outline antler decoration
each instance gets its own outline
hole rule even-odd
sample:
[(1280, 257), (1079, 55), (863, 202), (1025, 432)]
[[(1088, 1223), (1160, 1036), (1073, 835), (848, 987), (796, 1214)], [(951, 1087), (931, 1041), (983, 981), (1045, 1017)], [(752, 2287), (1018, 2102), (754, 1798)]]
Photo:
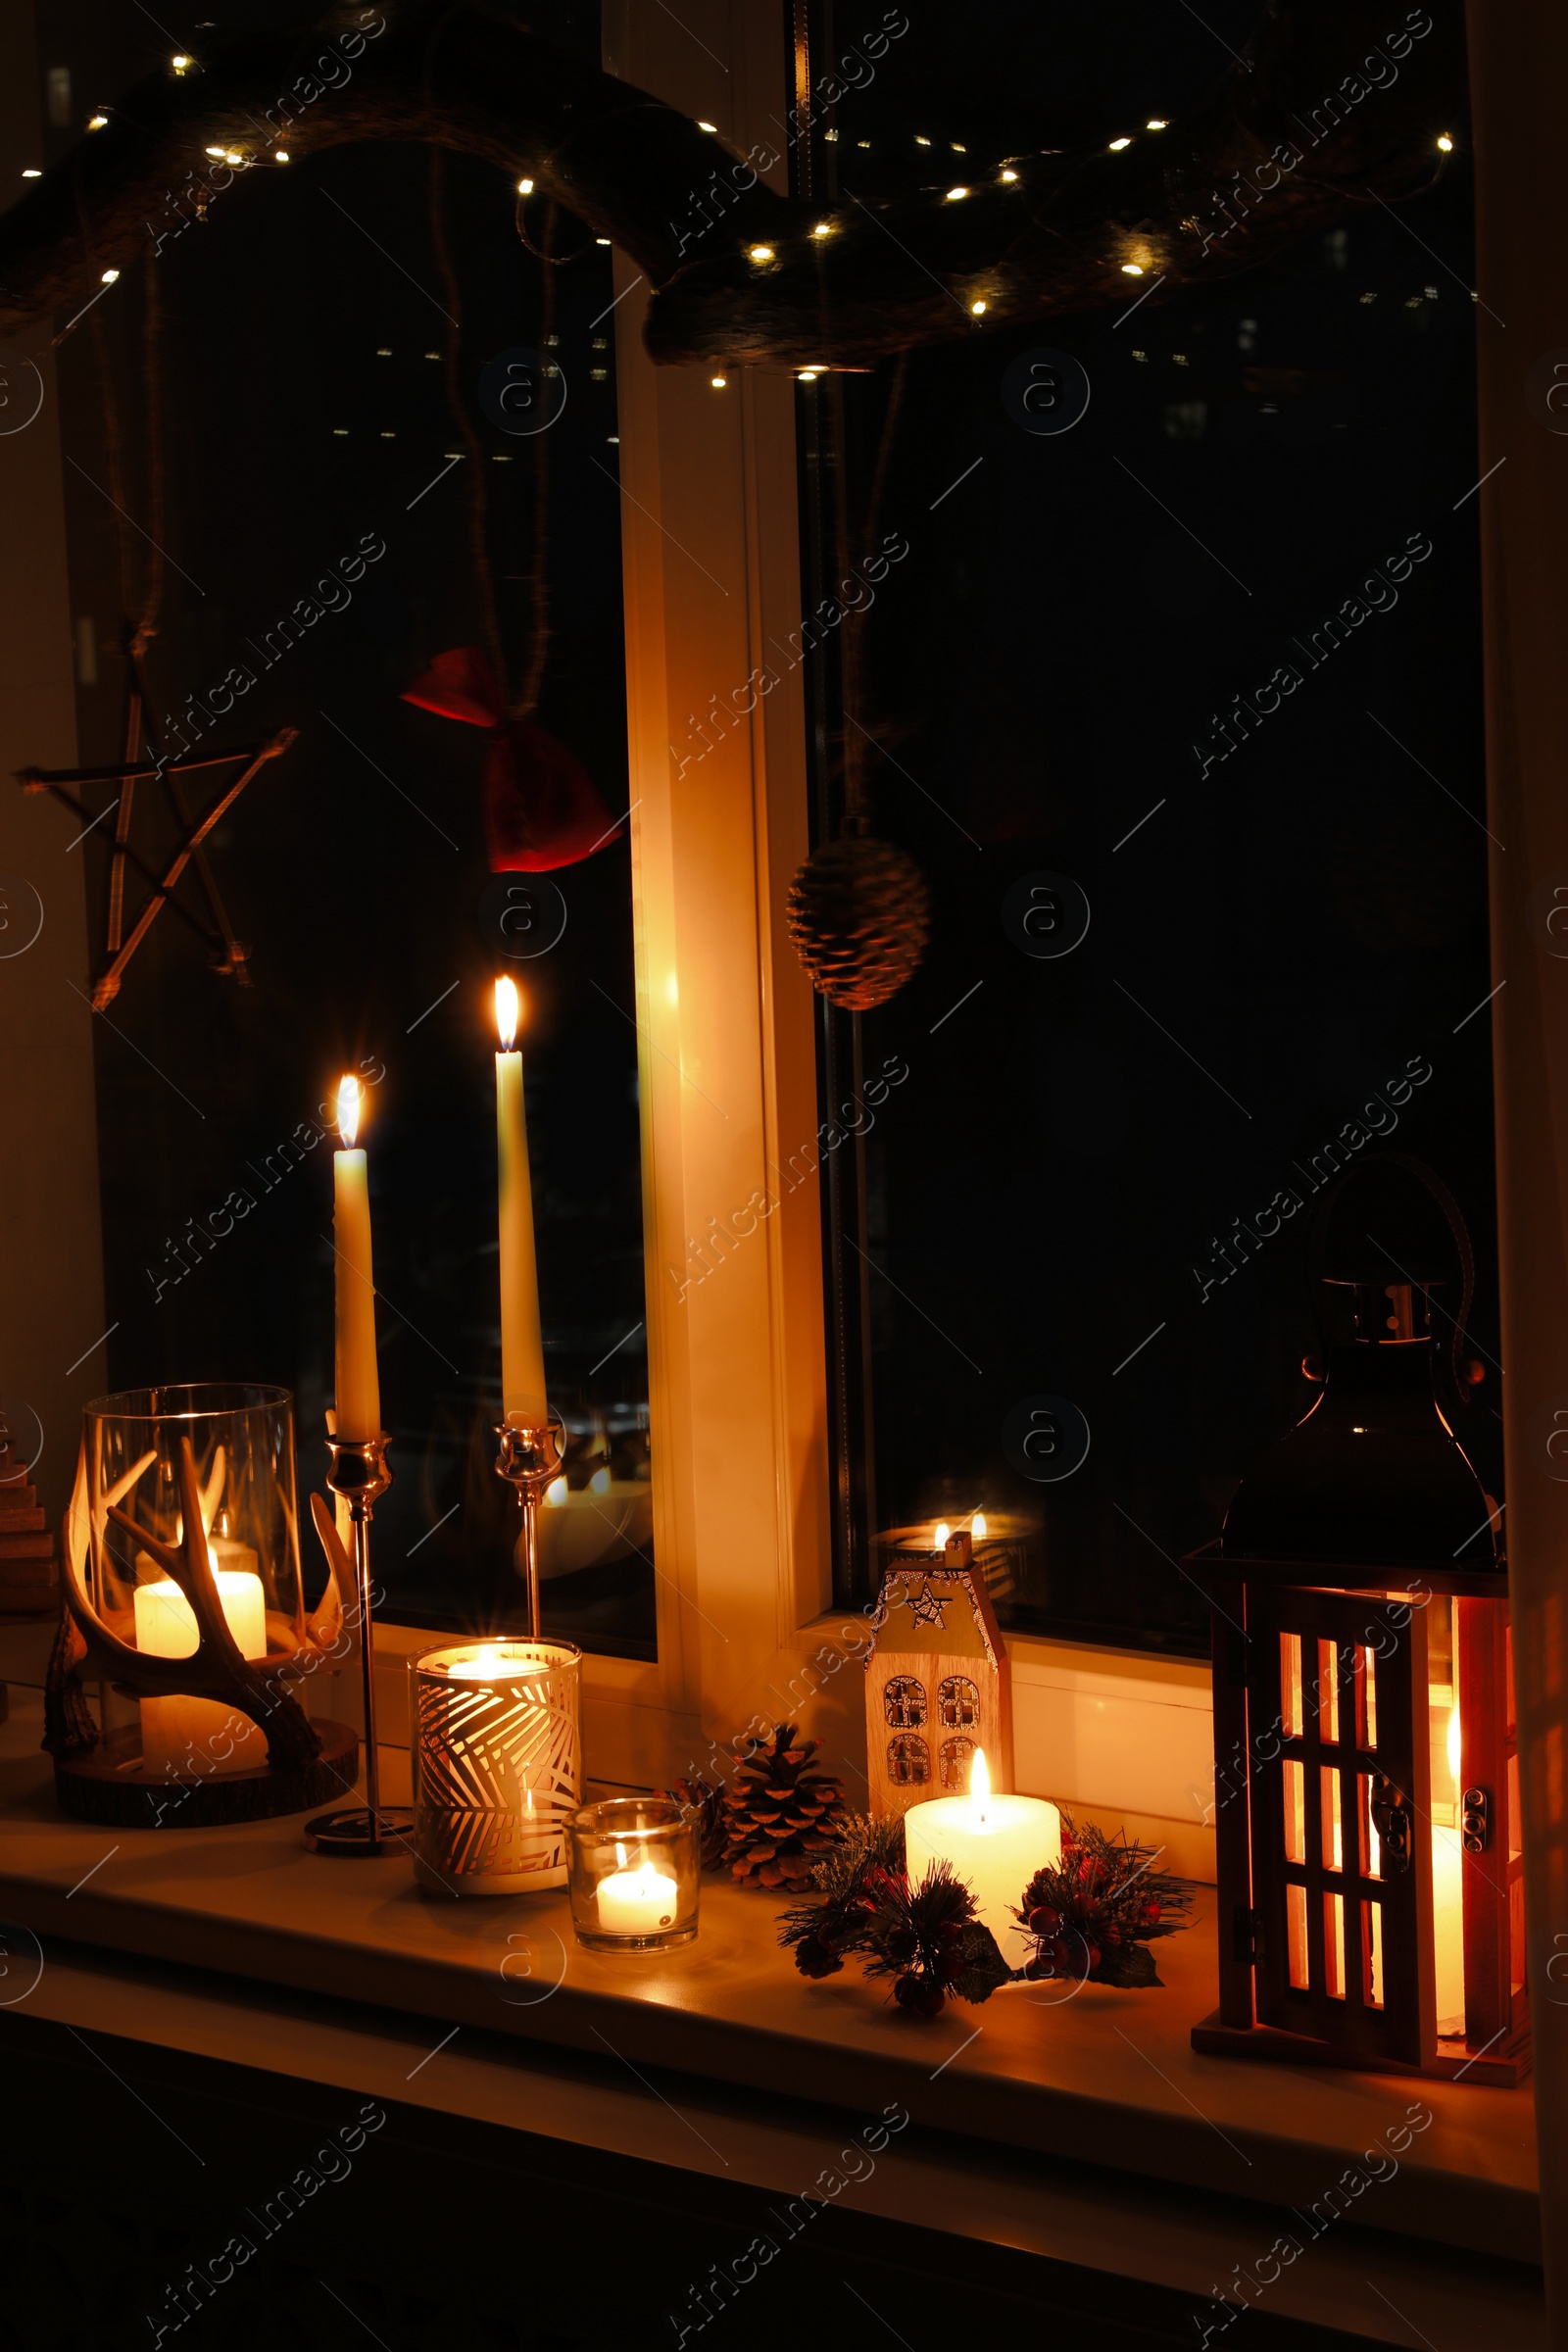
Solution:
[[(758, 175), (767, 157), (738, 158), (701, 124), (471, 0), (382, 0), (379, 7), (333, 6), (311, 27), (244, 34), (141, 81), (0, 220), (0, 334), (14, 334), (96, 294), (106, 267), (153, 257), (238, 175), (265, 181), (280, 149), (297, 159), (348, 141), (421, 141), (482, 156), (619, 245), (654, 287), (645, 339), (658, 362), (864, 366), (901, 349), (1126, 300), (1135, 268), (1157, 303), (1174, 288), (1254, 269), (1301, 237), (1372, 202), (1396, 202), (1429, 184), (1465, 91), (1464, 16), (1457, 0), (1431, 0), (1391, 31), (1386, 0), (1274, 0), (1243, 55), (1211, 93), (1158, 131), (1107, 141), (1105, 124), (1077, 151), (1054, 152), (1056, 124), (1042, 121), (1038, 153), (1014, 156), (1004, 178), (875, 204), (808, 207), (772, 193)], [(715, 179), (731, 202), (711, 228), (702, 204)], [(200, 193), (190, 214), (172, 198), (195, 174)]]
[(80, 1469), (66, 1526), (62, 1584), (68, 1616), (51, 1662), (45, 1746), (57, 1755), (79, 1754), (97, 1744), (99, 1736), (80, 1694), (80, 1677), (89, 1673), (125, 1685), (138, 1698), (192, 1694), (229, 1705), (248, 1716), (266, 1735), (272, 1767), (282, 1770), (306, 1764), (320, 1753), (320, 1739), (297, 1702), (281, 1686), (287, 1670), (300, 1671), (301, 1650), (259, 1663), (243, 1658), (225, 1620), (209, 1555), (204, 1502), (189, 1438), (180, 1437), (178, 1464), (182, 1540), (176, 1547), (154, 1539), (119, 1506), (155, 1456), (148, 1453), (99, 1499), (99, 1525), (112, 1524), (154, 1559), (181, 1590), (197, 1621), (198, 1644), (194, 1655), (179, 1660), (154, 1656), (126, 1642), (111, 1627), (89, 1593), (84, 1571), (87, 1554), (84, 1472)]
[(339, 1536), (333, 1513), (320, 1494), (313, 1492), (311, 1496), (312, 1518), (327, 1561), (328, 1581), (316, 1614), (318, 1622), (308, 1630), (314, 1642), (324, 1649), (334, 1645), (343, 1623), (343, 1594), (355, 1591), (356, 1583), (353, 1565)]

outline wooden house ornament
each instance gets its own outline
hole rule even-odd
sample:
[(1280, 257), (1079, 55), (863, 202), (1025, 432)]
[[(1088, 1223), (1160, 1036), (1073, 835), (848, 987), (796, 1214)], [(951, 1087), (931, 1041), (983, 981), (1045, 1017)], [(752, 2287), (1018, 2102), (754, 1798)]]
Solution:
[(992, 1600), (972, 1557), (968, 1533), (951, 1535), (942, 1552), (905, 1554), (885, 1573), (872, 1624), (874, 1641), (866, 1661), (867, 1759), (870, 1812), (876, 1817), (900, 1816), (912, 1804), (967, 1790), (973, 1752), (984, 1748), (994, 1789), (1013, 1789), (1010, 1668)]

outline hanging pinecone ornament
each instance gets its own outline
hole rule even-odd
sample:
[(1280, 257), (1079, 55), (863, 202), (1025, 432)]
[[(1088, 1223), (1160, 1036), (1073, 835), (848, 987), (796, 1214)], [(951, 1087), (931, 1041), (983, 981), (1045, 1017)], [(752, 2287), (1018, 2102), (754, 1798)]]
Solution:
[(909, 854), (876, 837), (853, 832), (818, 847), (798, 870), (791, 884), (787, 906), (788, 932), (816, 989), (842, 1009), (862, 1012), (886, 1003), (909, 979), (922, 958), (929, 931), (929, 891), (921, 870)]
[(811, 1885), (811, 1869), (833, 1845), (845, 1816), (842, 1785), (836, 1777), (810, 1769), (819, 1741), (797, 1742), (795, 1726), (778, 1725), (769, 1743), (746, 1742), (737, 1747), (738, 1768), (724, 1798), (726, 1838), (722, 1859), (739, 1885), (750, 1889), (804, 1891)]
[(677, 1805), (690, 1817), (695, 1816), (698, 1825), (701, 1868), (711, 1869), (721, 1866), (727, 1841), (727, 1833), (724, 1815), (724, 1788), (699, 1776), (677, 1778), (670, 1788), (659, 1793), (667, 1801)]

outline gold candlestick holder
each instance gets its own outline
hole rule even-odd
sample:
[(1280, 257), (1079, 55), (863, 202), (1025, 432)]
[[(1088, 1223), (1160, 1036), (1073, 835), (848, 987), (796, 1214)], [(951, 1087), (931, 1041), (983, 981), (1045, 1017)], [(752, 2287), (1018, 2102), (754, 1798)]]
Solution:
[(514, 1487), (520, 1507), (520, 1529), (514, 1557), (525, 1580), (529, 1637), (537, 1642), (541, 1635), (538, 1509), (545, 1491), (561, 1469), (564, 1448), (564, 1427), (548, 1418), (540, 1426), (504, 1423), (495, 1427), (500, 1446), (495, 1466), (499, 1475)]
[(383, 1807), (380, 1798), (374, 1697), (374, 1662), (368, 1535), (374, 1502), (392, 1484), (385, 1457), (388, 1436), (383, 1432), (361, 1441), (327, 1435), (331, 1463), (327, 1483), (332, 1493), (347, 1503), (353, 1532), (353, 1567), (362, 1661), (366, 1803), (315, 1817), (306, 1826), (306, 1842), (314, 1852), (340, 1857), (382, 1856), (395, 1846), (410, 1852), (414, 1824), (412, 1809)]

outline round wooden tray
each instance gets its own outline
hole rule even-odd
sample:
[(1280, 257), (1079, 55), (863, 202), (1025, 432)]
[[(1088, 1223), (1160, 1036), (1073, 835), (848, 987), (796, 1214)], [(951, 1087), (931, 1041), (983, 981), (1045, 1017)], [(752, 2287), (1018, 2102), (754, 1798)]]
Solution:
[(108, 1826), (169, 1829), (206, 1827), (270, 1818), (316, 1809), (353, 1794), (359, 1764), (360, 1738), (353, 1729), (329, 1719), (315, 1719), (313, 1727), (321, 1740), (321, 1753), (303, 1767), (275, 1773), (270, 1766), (191, 1781), (142, 1777), (140, 1729), (132, 1724), (113, 1732), (84, 1757), (55, 1760), (55, 1788), (63, 1811), (74, 1818)]

